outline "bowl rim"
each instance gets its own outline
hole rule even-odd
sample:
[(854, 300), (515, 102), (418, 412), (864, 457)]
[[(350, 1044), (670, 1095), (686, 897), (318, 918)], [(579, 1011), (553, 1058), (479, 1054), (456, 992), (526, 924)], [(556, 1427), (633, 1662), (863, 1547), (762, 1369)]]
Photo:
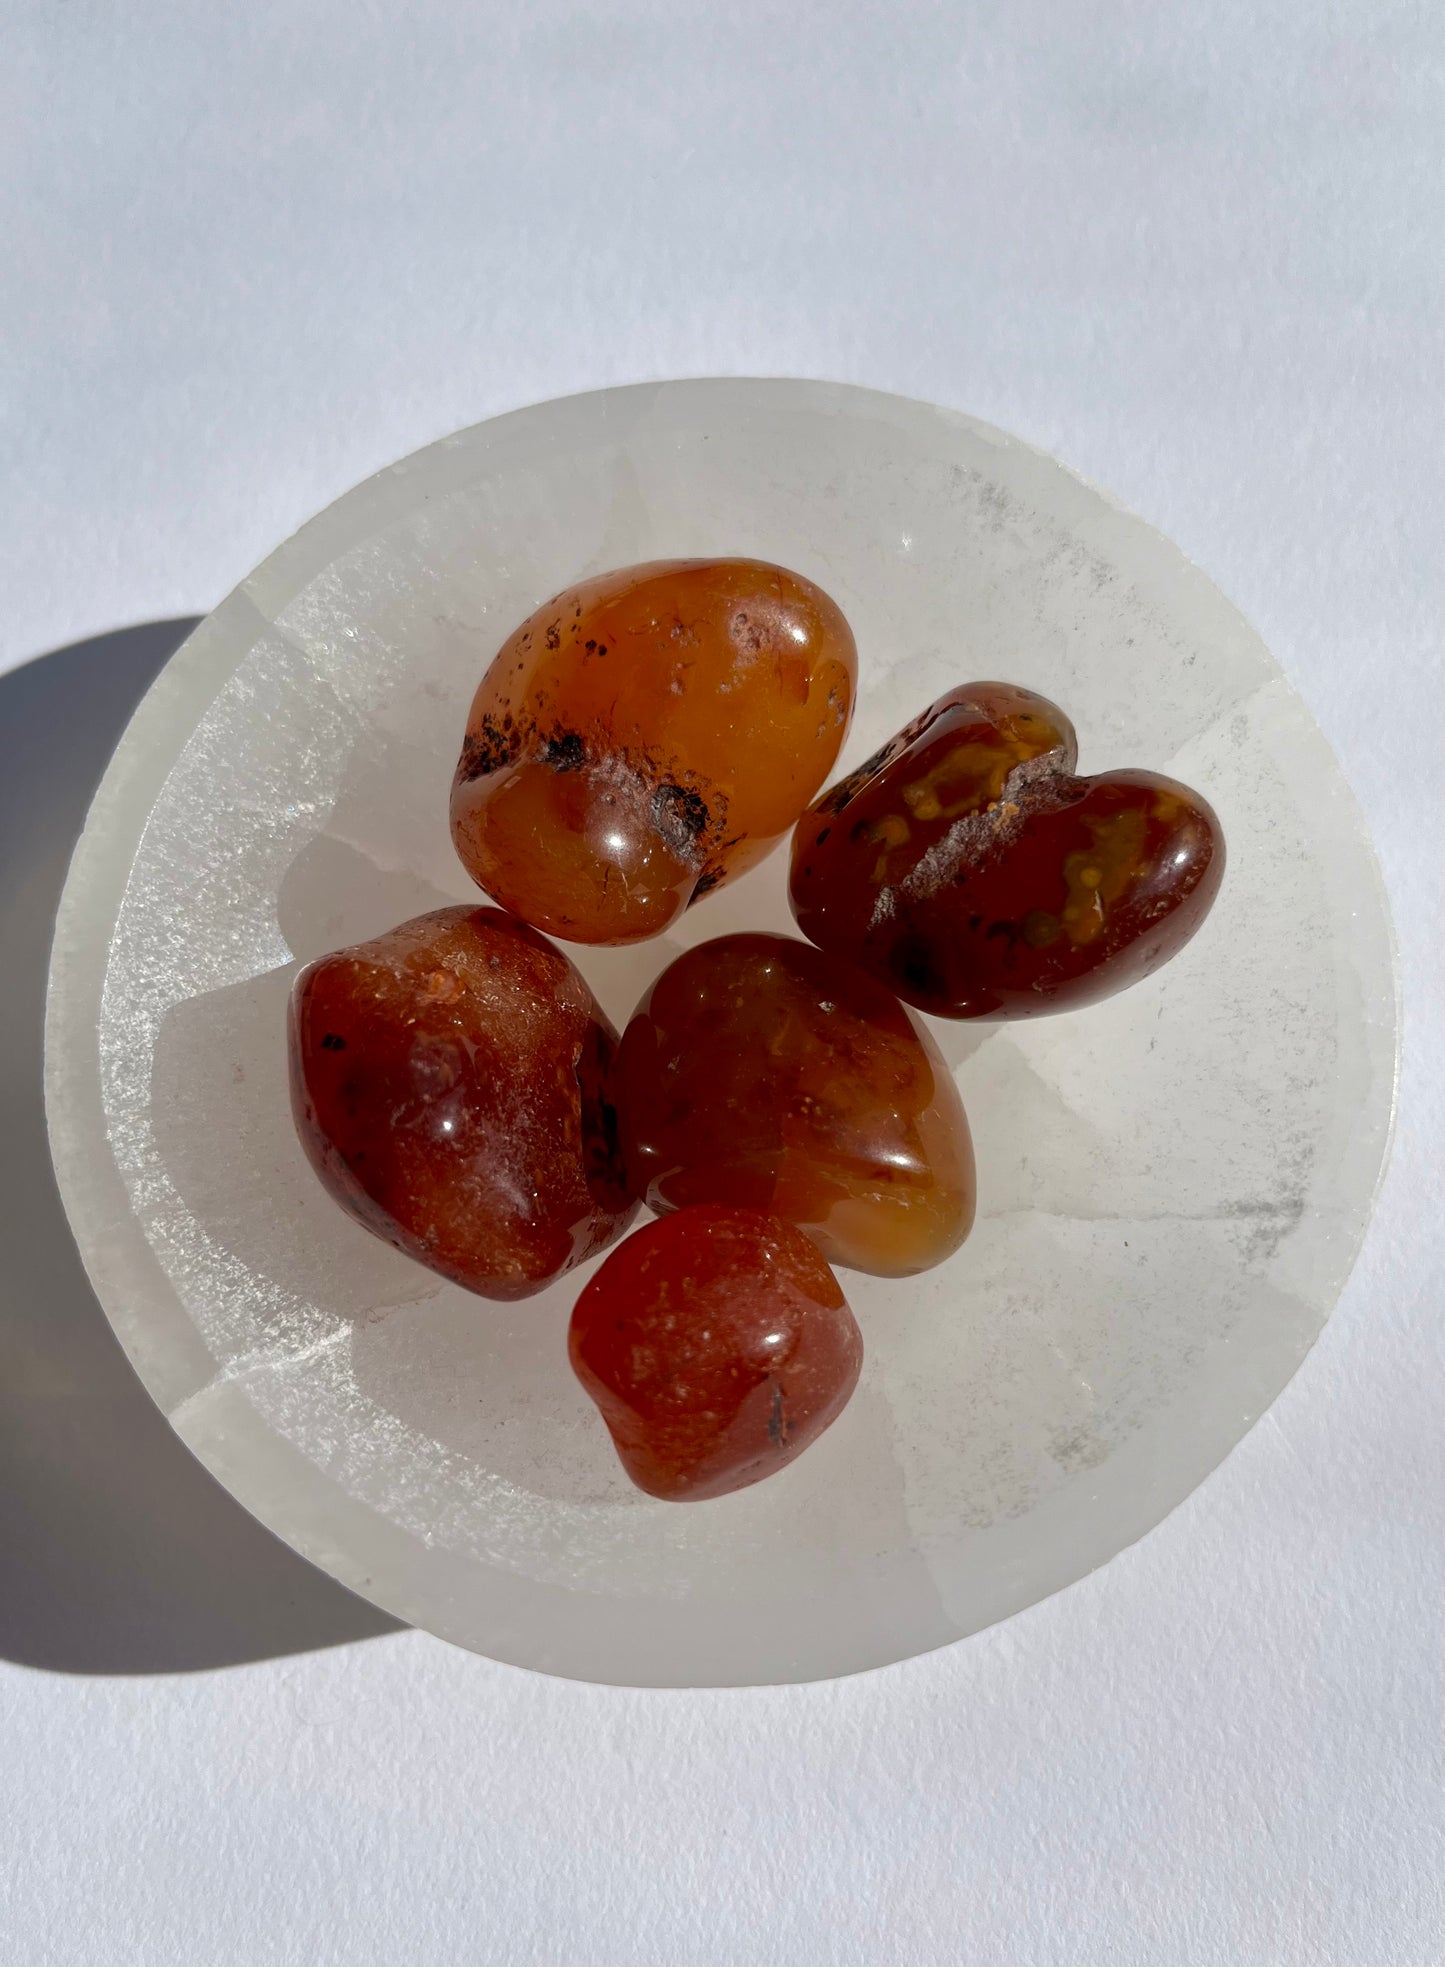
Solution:
[[(1357, 1183), (1355, 1217), (1327, 1309), (1305, 1347), (1257, 1413), (1247, 1416), (1212, 1465), (1217, 1468), (1289, 1382), (1330, 1315), (1358, 1256), (1390, 1159), (1397, 1118), (1403, 1041), (1399, 949), (1388, 893), (1364, 817), (1336, 757), (1291, 680), (1221, 591), (1176, 545), (1119, 498), (1043, 449), (956, 409), (848, 383), (778, 376), (712, 376), (627, 384), (547, 399), (462, 428), (387, 464), (329, 502), (268, 554), (188, 636), (167, 662), (133, 713), (100, 781), (71, 857), (57, 914), (49, 970), (45, 1025), (45, 1103), (52, 1158), (63, 1205), (96, 1298), (143, 1383), (181, 1437), (233, 1496), (294, 1549), (384, 1610), (436, 1632), (403, 1591), (376, 1582), (337, 1542), (336, 1485), (234, 1396), (230, 1442), (185, 1426), (196, 1361), (160, 1344), (133, 1309), (153, 1291), (175, 1292), (132, 1218), (123, 1179), (109, 1151), (100, 1181), (80, 1143), (107, 1134), (99, 1078), (98, 1021), (114, 923), (154, 799), (201, 718), (249, 652), (250, 642), (233, 631), (253, 626), (257, 634), (332, 557), (323, 549), (344, 528), (344, 548), (352, 550), (397, 516), (388, 494), (417, 472), (443, 480), (428, 496), (444, 496), (450, 457), (458, 459), (457, 484), (474, 475), (478, 459), (526, 429), (546, 443), (550, 426), (586, 410), (602, 423), (636, 421), (661, 396), (704, 395), (725, 410), (728, 394), (785, 393), (811, 409), (846, 416), (874, 407), (959, 429), (993, 447), (1029, 454), (1175, 559), (1176, 567), (1234, 615), (1267, 656), (1334, 769), (1329, 793), (1362, 853), (1383, 942), (1375, 999), (1362, 1015), (1388, 1027), (1391, 1063), (1384, 1114), (1375, 1113), (1368, 1180)], [(835, 1676), (781, 1674), (769, 1681), (584, 1675), (538, 1658), (530, 1645), (512, 1652), (503, 1634), (486, 1656), (563, 1677), (636, 1685), (722, 1686)], [(274, 1461), (327, 1490), (311, 1526), (295, 1527), (295, 1497), (281, 1466), (260, 1482), (243, 1452), (251, 1413)], [(1208, 1469), (1102, 1555), (974, 1629), (1008, 1616), (1082, 1578), (1163, 1520), (1213, 1471)], [(967, 1636), (958, 1633), (835, 1673), (872, 1671)], [(292, 1527), (279, 1529), (271, 1515), (282, 1492)]]

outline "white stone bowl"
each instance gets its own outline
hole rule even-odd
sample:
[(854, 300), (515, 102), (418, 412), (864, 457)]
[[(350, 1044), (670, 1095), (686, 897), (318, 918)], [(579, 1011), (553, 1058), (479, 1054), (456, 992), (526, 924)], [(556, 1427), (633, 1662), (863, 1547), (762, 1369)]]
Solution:
[[(241, 1502), (308, 1558), (393, 1614), (481, 1653), (557, 1674), (626, 1684), (715, 1685), (818, 1679), (905, 1658), (961, 1637), (1070, 1583), (1150, 1529), (1209, 1473), (1284, 1386), (1322, 1326), (1359, 1247), (1388, 1146), (1396, 1069), (1396, 1000), (1388, 910), (1358, 809), (1321, 734), (1259, 640), (1204, 576), (1148, 526), (1048, 457), (963, 415), (859, 389), (793, 381), (712, 380), (618, 389), (542, 405), (460, 433), (376, 475), (301, 529), (199, 627), (150, 691), (116, 753), (77, 850), (58, 919), (47, 1033), (47, 1102), (59, 1185), (96, 1292), (138, 1371), (184, 1441)], [(949, 1264), (906, 1282), (842, 1274), (868, 1347), (860, 1391), (832, 1431), (780, 1477), (714, 1503), (669, 1506), (631, 1489), (564, 1356), (567, 1313), (590, 1267), (520, 1305), (492, 1305), (442, 1283), (345, 1219), (311, 1175), (291, 1130), (284, 1065), (283, 1006), (299, 963), (423, 910), (474, 895), (448, 840), (447, 793), (469, 698), (497, 644), (536, 604), (581, 575), (657, 556), (757, 555), (801, 570), (835, 595), (857, 632), (862, 671), (848, 767), (948, 685), (972, 678), (1013, 678), (1059, 701), (1079, 726), (1082, 770), (1153, 766), (1199, 786), (1222, 816), (1230, 858), (1220, 900), (1199, 936), (1157, 976), (1099, 1007), (1021, 1025), (935, 1025), (972, 1119), (981, 1178), (978, 1228)], [(783, 852), (653, 944), (573, 954), (619, 1027), (648, 980), (685, 944), (744, 927), (789, 928)]]

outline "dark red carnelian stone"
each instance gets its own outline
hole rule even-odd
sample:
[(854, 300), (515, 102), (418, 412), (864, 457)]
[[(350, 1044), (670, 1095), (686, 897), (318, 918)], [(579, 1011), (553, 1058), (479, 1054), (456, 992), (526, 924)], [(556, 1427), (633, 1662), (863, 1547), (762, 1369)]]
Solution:
[(637, 1207), (622, 1174), (611, 1083), (617, 1036), (572, 964), (542, 936), (499, 910), (456, 906), (417, 918), (365, 943), (328, 955), (304, 969), (293, 988), (289, 1026), (293, 1110), (302, 1143), (323, 1184), (349, 1214), (384, 1240), (469, 1290), (497, 1300), (526, 1296), (605, 1247), (624, 1229)]
[(794, 831), (790, 893), (797, 924), (819, 948), (863, 966), (925, 1012), (950, 1018), (1023, 1017), (1075, 1008), (1137, 982), (1174, 956), (1204, 920), (1223, 875), (1224, 843), (1218, 820), (1203, 797), (1176, 781), (1143, 770), (1077, 777), (1075, 734), (1065, 714), (1043, 698), (1012, 684), (977, 683), (948, 692), (847, 779), (816, 800)]
[(715, 1498), (773, 1475), (802, 1453), (843, 1410), (856, 1384), (862, 1361), (862, 1338), (835, 1278), (811, 1242), (789, 1223), (760, 1212), (700, 1205), (646, 1224), (610, 1256), (580, 1294), (570, 1324), (569, 1351), (574, 1370), (601, 1412), (631, 1481), (657, 1498), (681, 1501)]
[(940, 1262), (962, 1243), (973, 1221), (975, 1189), (971, 1141), (958, 1089), (933, 1043), (891, 992), (873, 978), (796, 939), (755, 932), (718, 938), (683, 953), (653, 984), (626, 1027), (619, 1054), (617, 1084), (625, 1160), (637, 1186), (656, 1210), (707, 1202), (769, 1210), (804, 1229), (828, 1261), (883, 1275), (910, 1275)]

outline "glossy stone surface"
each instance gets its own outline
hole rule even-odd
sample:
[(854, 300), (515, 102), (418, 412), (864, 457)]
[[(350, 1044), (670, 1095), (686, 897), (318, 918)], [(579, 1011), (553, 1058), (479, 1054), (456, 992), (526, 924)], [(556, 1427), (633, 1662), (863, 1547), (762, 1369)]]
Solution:
[(627, 943), (662, 933), (690, 903), (759, 861), (794, 823), (837, 759), (851, 713), (857, 660), (852, 633), (836, 604), (809, 580), (762, 561), (656, 561), (601, 575), (566, 590), (535, 611), (504, 643), (476, 692), (454, 781), (450, 816), (457, 851), (472, 877), (492, 897), (547, 932), (584, 943)]
[(295, 981), (288, 1024), (293, 1113), (306, 1154), (328, 1190), (348, 1213), (379, 1237), (473, 1292), (499, 1300), (529, 1295), (614, 1240), (636, 1209), (620, 1173), (610, 1084), (616, 1036), (572, 964), (540, 935), (496, 909), (459, 907), (436, 911), (310, 965)]
[(701, 944), (682, 955), (656, 980), (627, 1026), (619, 1053), (618, 1090), (625, 1158), (633, 1180), (655, 1210), (710, 1202), (771, 1211), (804, 1229), (828, 1261), (885, 1276), (911, 1275), (943, 1260), (965, 1239), (974, 1216), (974, 1166), (968, 1126), (953, 1079), (933, 1044), (892, 993), (861, 972), (793, 938), (740, 933)]
[(917, 1007), (941, 1017), (1029, 1017), (1084, 1005), (1139, 981), (1170, 959), (1200, 926), (1216, 894), (1224, 868), (1223, 832), (1207, 801), (1185, 785), (1151, 772), (1124, 771), (1079, 778), (1075, 730), (1058, 706), (1016, 685), (990, 682), (964, 685), (945, 694), (809, 809), (795, 832), (790, 883), (793, 914), (806, 935), (821, 948), (865, 967)]
[(836, 1279), (807, 1237), (781, 1219), (755, 1210), (691, 1207), (644, 1226), (609, 1257), (578, 1298), (569, 1330), (569, 1355), (580, 1380), (602, 1413), (626, 1472), (636, 1485), (661, 1499), (698, 1502), (747, 1487), (778, 1472), (810, 1446), (841, 1412), (857, 1384), (863, 1356), (862, 1338)]

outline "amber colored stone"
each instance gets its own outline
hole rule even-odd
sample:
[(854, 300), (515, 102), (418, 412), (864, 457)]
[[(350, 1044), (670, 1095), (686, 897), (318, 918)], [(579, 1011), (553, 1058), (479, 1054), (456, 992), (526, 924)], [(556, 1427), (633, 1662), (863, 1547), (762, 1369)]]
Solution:
[(452, 907), (414, 919), (373, 940), (326, 956), (300, 973), (291, 998), (289, 1036), (293, 1111), (302, 1143), (323, 1184), (349, 1214), (384, 1240), (469, 1290), (497, 1300), (526, 1296), (609, 1244), (626, 1226), (637, 1206), (621, 1174), (611, 1082), (617, 1036), (568, 958), (529, 927), (492, 908)]
[(726, 936), (690, 949), (657, 978), (627, 1026), (619, 1052), (617, 1090), (625, 1159), (635, 1185), (657, 1211), (710, 1202), (770, 1211), (803, 1228), (828, 1261), (883, 1275), (909, 1275), (938, 1263), (962, 1243), (973, 1221), (975, 1189), (971, 1141), (957, 1087), (933, 1044), (891, 992), (870, 977), (794, 939), (758, 933)]
[(947, 1018), (1022, 1017), (1073, 1009), (1144, 978), (1177, 953), (1205, 918), (1223, 875), (1224, 843), (1218, 820), (1201, 795), (1159, 774), (1132, 770), (1078, 778), (1075, 733), (1063, 711), (1030, 691), (1003, 683), (975, 683), (950, 691), (808, 810), (795, 831), (791, 871), (792, 912), (805, 934), (822, 949), (863, 966), (920, 1009)]
[(812, 1443), (843, 1410), (858, 1380), (863, 1352), (861, 1336), (835, 1277), (806, 1236), (776, 1216), (740, 1209), (695, 1206), (646, 1224), (607, 1259), (578, 1297), (569, 1331), (572, 1367), (601, 1412), (631, 1481), (654, 1496), (675, 1501), (708, 1499), (748, 1486), (782, 1469)]
[(851, 631), (836, 604), (814, 584), (787, 570), (750, 559), (653, 562), (601, 575), (567, 590), (537, 610), (505, 642), (476, 691), (452, 791), (451, 825), (458, 854), (477, 883), (496, 900), (548, 933), (587, 943), (630, 943), (664, 931), (691, 902), (757, 863), (795, 822), (835, 763), (851, 714), (857, 655)]

